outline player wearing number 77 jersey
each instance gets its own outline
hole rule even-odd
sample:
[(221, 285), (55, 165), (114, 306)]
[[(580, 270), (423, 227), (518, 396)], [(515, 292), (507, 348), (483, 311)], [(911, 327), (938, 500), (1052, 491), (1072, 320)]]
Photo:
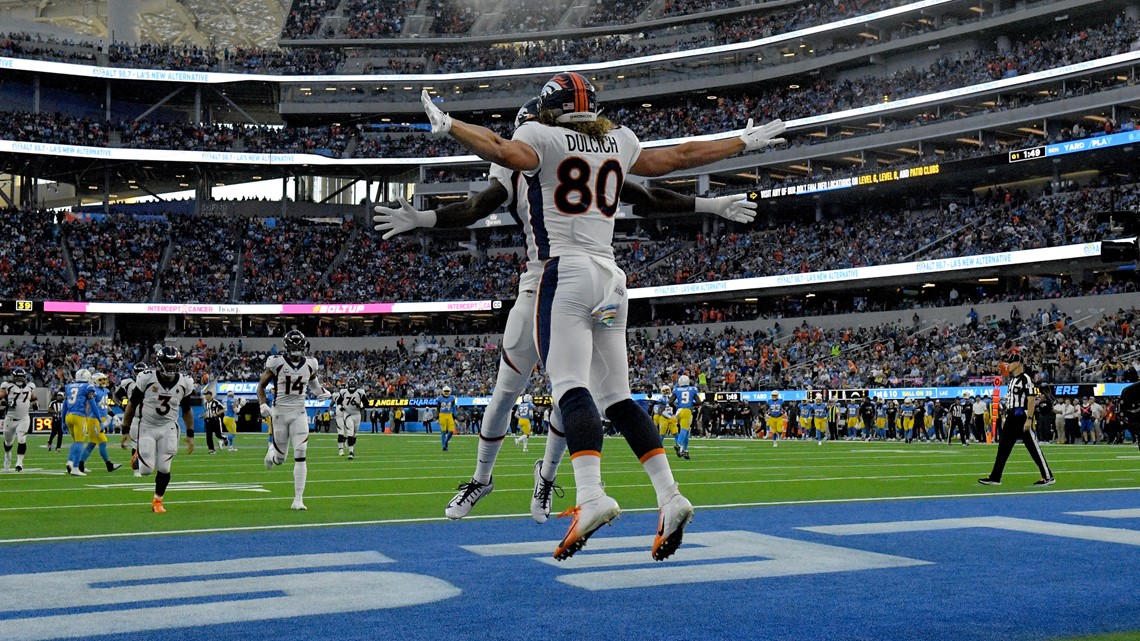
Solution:
[(581, 74), (563, 73), (554, 77), (540, 92), (540, 122), (521, 125), (509, 141), (484, 128), (466, 124), (441, 112), (425, 93), (421, 96), (435, 134), (448, 133), (483, 159), (523, 173), (539, 260), (544, 261), (536, 302), (535, 345), (552, 381), (554, 399), (559, 407), (576, 480), (578, 506), (570, 511), (575, 519), (553, 555), (559, 560), (571, 557), (594, 532), (620, 515), (620, 507), (602, 489), (601, 470), (602, 428), (598, 407), (603, 408), (645, 467), (656, 491), (660, 524), (650, 553), (657, 561), (669, 557), (680, 544), (684, 528), (692, 517), (692, 505), (680, 494), (650, 418), (630, 396), (625, 331), (627, 314), (625, 276), (614, 260), (612, 242), (618, 195), (628, 172), (652, 177), (713, 162), (746, 150), (768, 145), (783, 129), (783, 123), (748, 129), (737, 138), (711, 142), (693, 142), (662, 150), (643, 150), (633, 132), (599, 118), (595, 90)]
[[(290, 444), (292, 444), (294, 459), (294, 484), (295, 496), (291, 508), (295, 510), (307, 510), (302, 500), (307, 478), (307, 465), (306, 458), (309, 427), (305, 405), (306, 389), (311, 390), (318, 398), (326, 399), (332, 396), (322, 386), (317, 377), (319, 366), (317, 360), (306, 355), (310, 344), (299, 330), (291, 330), (284, 335), (282, 342), (286, 355), (273, 355), (268, 358), (257, 388), (257, 393), (261, 404), (260, 411), (263, 416), (272, 416), (272, 437), (264, 462), (268, 470), (284, 462)], [(270, 408), (265, 387), (272, 382), (275, 389), (275, 404)]]
[[(481, 425), (476, 468), (471, 480), (459, 485), (458, 492), (448, 504), (445, 513), (448, 518), (459, 519), (468, 515), (474, 505), (493, 490), (492, 470), (509, 425), (509, 413), (519, 395), (523, 393), (538, 356), (533, 339), (536, 294), (543, 267), (529, 213), (529, 201), (524, 196), (525, 180), (521, 172), (508, 170), (498, 165), (491, 165), (490, 187), (466, 200), (434, 210), (418, 211), (401, 198), (400, 208), (376, 207), (376, 230), (385, 232), (384, 239), (420, 227), (458, 228), (468, 226), (494, 213), (502, 204), (523, 227), (527, 240), (527, 264), (519, 282), (519, 294), (509, 314), (505, 329), (497, 379)], [(658, 188), (648, 190), (632, 182), (624, 182), (620, 194), (621, 202), (634, 205), (636, 214), (645, 217), (674, 213), (712, 213), (734, 222), (747, 223), (754, 221), (756, 205), (747, 201), (743, 195), (697, 198)], [(557, 492), (556, 473), (566, 448), (560, 415), (555, 405), (543, 459), (535, 464), (535, 485), (531, 500), (531, 516), (537, 523), (544, 523), (549, 516), (553, 492)], [(515, 120), (516, 127), (538, 118), (538, 98), (532, 98), (520, 108)]]

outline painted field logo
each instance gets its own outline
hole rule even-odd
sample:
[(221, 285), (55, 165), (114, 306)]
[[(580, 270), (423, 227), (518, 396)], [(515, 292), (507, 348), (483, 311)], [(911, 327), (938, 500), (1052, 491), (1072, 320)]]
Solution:
[(644, 537), (620, 537), (591, 540), (585, 551), (559, 564), (549, 554), (558, 542), (543, 542), (464, 546), (466, 550), (485, 557), (508, 556), (535, 556), (535, 561), (572, 571), (557, 578), (560, 582), (591, 591), (630, 588), (648, 588), (671, 585), (714, 582), (918, 566), (929, 562), (889, 555), (801, 541), (738, 530), (689, 534), (685, 536), (685, 548), (674, 559), (695, 564), (657, 563), (649, 555), (651, 539)]
[[(361, 566), (391, 563), (391, 559), (376, 551), (246, 558), (214, 562), (200, 562), (9, 575), (0, 576), (2, 639), (17, 641), (73, 638), (269, 620), (282, 616), (311, 616), (415, 606), (455, 597), (462, 591), (442, 579), (417, 574), (380, 571)], [(81, 616), (97, 609), (99, 616)]]

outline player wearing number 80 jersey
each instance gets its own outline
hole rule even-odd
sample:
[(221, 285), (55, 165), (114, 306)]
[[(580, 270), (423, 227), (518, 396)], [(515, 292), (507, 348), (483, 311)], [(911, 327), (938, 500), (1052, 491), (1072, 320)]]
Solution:
[(645, 411), (630, 399), (625, 338), (627, 309), (624, 272), (614, 263), (612, 249), (613, 219), (625, 173), (656, 176), (705, 164), (772, 143), (784, 124), (753, 128), (751, 122), (739, 139), (687, 143), (669, 149), (643, 151), (633, 133), (597, 117), (595, 89), (578, 73), (561, 73), (544, 86), (539, 97), (541, 122), (521, 125), (510, 142), (491, 131), (454, 119), (435, 106), (426, 91), (420, 96), (434, 133), (449, 133), (481, 158), (524, 173), (534, 242), (544, 263), (535, 312), (535, 344), (550, 376), (563, 421), (576, 479), (578, 506), (568, 533), (555, 552), (556, 559), (568, 558), (583, 546), (592, 533), (621, 514), (619, 506), (602, 489), (600, 467), (602, 428), (597, 407), (601, 407), (626, 438), (652, 480), (661, 510), (659, 527), (651, 551), (657, 561), (669, 557), (680, 543), (684, 526), (691, 520), (692, 506), (678, 491), (653, 425)]
[[(269, 356), (257, 389), (263, 416), (272, 416), (272, 438), (264, 461), (268, 470), (283, 463), (289, 447), (292, 443), (294, 458), (294, 481), (295, 497), (291, 507), (295, 510), (307, 510), (302, 500), (307, 477), (306, 451), (309, 432), (308, 420), (305, 404), (307, 388), (320, 398), (327, 398), (331, 396), (321, 385), (317, 377), (319, 367), (317, 359), (305, 356), (309, 345), (303, 334), (296, 330), (291, 330), (282, 338), (286, 354)], [(275, 386), (275, 404), (270, 408), (265, 387), (271, 383)]]

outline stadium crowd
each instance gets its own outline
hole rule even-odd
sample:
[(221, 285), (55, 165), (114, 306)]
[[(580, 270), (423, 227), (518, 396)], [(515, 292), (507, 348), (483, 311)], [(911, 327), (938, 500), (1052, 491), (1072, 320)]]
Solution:
[(77, 277), (77, 287), (80, 299), (114, 302), (146, 301), (151, 299), (162, 256), (171, 238), (169, 221), (162, 217), (138, 217), (126, 214), (78, 216), (64, 224), (64, 235)]
[[(730, 390), (986, 385), (999, 373), (998, 350), (1009, 339), (1020, 344), (1035, 368), (1035, 382), (1113, 382), (1135, 380), (1140, 364), (1140, 342), (1133, 329), (1138, 318), (1137, 309), (1121, 309), (1097, 319), (1073, 319), (1050, 307), (1038, 307), (1032, 312), (1006, 319), (979, 319), (971, 310), (965, 317), (917, 325), (900, 321), (873, 326), (826, 329), (806, 323), (783, 329), (778, 322), (765, 329), (746, 331), (729, 326), (718, 329), (680, 326), (629, 331), (629, 353), (632, 389), (651, 393), (683, 373), (706, 380), (706, 390)], [(443, 385), (451, 386), (457, 395), (489, 395), (499, 362), (498, 338), (488, 336), (422, 336), (402, 338), (396, 348), (364, 351), (316, 351), (328, 384), (339, 385), (350, 379), (358, 380), (373, 394), (384, 396), (434, 396)], [(26, 344), (0, 347), (0, 364), (6, 368), (25, 367), (37, 383), (59, 387), (79, 367), (92, 367), (117, 379), (130, 374), (132, 363), (146, 359), (147, 347), (101, 339), (88, 345), (79, 341), (36, 338)], [(268, 354), (242, 350), (236, 341), (219, 350), (201, 343), (186, 352), (187, 371), (197, 380), (255, 380)], [(531, 387), (540, 392), (549, 388), (544, 373), (534, 372)]]
[(241, 301), (281, 303), (322, 299), (320, 288), (323, 275), (333, 262), (353, 231), (354, 223), (350, 220), (334, 224), (282, 218), (274, 219), (251, 218), (247, 222), (242, 246)]
[(237, 264), (237, 252), (240, 239), (239, 221), (223, 216), (190, 216), (171, 217), (171, 234), (178, 241), (173, 243), (170, 258), (162, 272), (160, 280), (160, 300), (179, 303), (222, 302), (231, 300)]
[[(1140, 35), (1140, 22), (1119, 18), (1098, 27), (1057, 33), (1049, 37), (1036, 37), (1016, 42), (1008, 52), (977, 52), (952, 58), (944, 57), (922, 69), (908, 68), (884, 77), (869, 76), (843, 81), (818, 80), (809, 86), (789, 85), (758, 93), (749, 90), (737, 96), (719, 96), (715, 101), (691, 98), (669, 107), (610, 106), (615, 121), (630, 126), (644, 141), (716, 133), (741, 128), (748, 118), (787, 120), (903, 99), (953, 87), (959, 87), (1127, 52)], [(0, 136), (14, 140), (109, 146), (108, 131), (117, 131), (123, 147), (298, 153), (313, 153), (342, 158), (352, 138), (358, 138), (352, 157), (437, 157), (463, 153), (451, 139), (436, 139), (424, 134), (364, 135), (361, 128), (336, 125), (321, 127), (253, 127), (241, 125), (194, 125), (186, 123), (122, 122), (117, 125), (65, 116), (12, 112), (0, 114)], [(1107, 82), (1127, 83), (1127, 76), (1125, 80), (1113, 79), (1090, 83), (1073, 83), (1065, 95), (1033, 92), (1012, 95), (985, 108), (989, 110), (1002, 110), (1105, 89)], [(905, 118), (884, 117), (879, 127), (860, 132), (862, 136), (962, 117), (957, 110), (947, 109)], [(818, 144), (848, 137), (849, 130), (838, 126), (823, 137), (803, 132), (789, 136), (791, 146)], [(1105, 123), (1105, 132), (1134, 129), (1135, 121)], [(489, 124), (501, 134), (509, 134), (510, 122), (489, 120)], [(1047, 137), (1051, 142), (1067, 132), (1053, 131)], [(797, 176), (793, 181), (811, 179)]]
[(55, 217), (52, 213), (10, 208), (3, 208), (0, 213), (9, 231), (0, 238), (0, 298), (15, 299), (57, 297), (68, 291), (66, 265), (58, 237), (59, 231), (55, 224)]

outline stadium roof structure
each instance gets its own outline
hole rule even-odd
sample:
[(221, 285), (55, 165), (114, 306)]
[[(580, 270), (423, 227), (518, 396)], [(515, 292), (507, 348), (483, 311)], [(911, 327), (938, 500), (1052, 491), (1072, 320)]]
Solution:
[(30, 31), (41, 31), (64, 37), (84, 36), (119, 41), (224, 48), (275, 46), (288, 10), (287, 0), (229, 0), (225, 2), (210, 0), (0, 0), (0, 20), (11, 30), (25, 27)]

